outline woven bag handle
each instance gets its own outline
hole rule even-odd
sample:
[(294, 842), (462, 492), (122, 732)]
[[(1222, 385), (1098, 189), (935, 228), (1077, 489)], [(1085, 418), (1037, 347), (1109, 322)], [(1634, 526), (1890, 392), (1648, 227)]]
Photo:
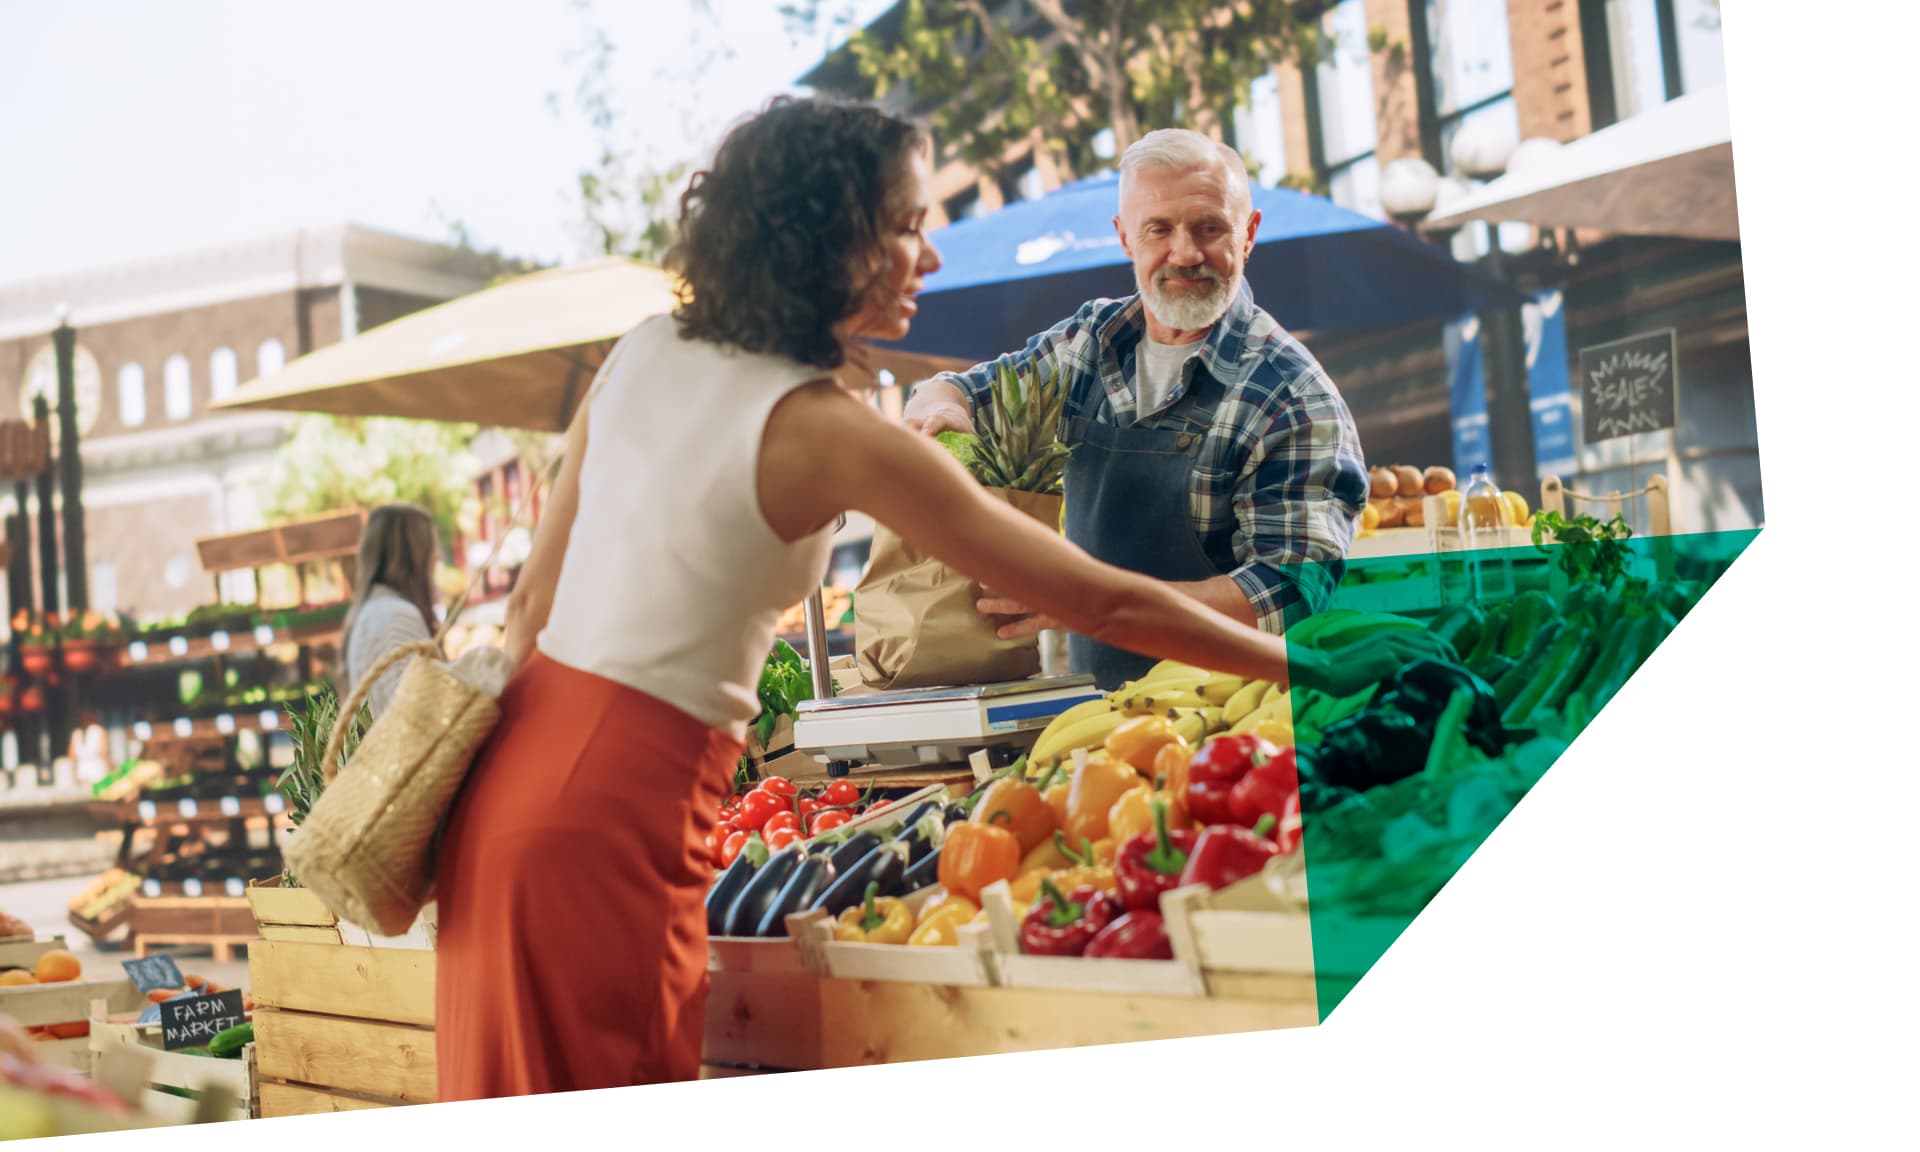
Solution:
[(523, 496), (507, 530), (502, 532), (488, 557), (474, 569), (465, 588), (450, 607), (439, 629), (431, 639), (399, 646), (387, 652), (364, 674), (339, 711), (323, 754), (322, 769), (324, 780), (331, 785), (337, 775), (339, 757), (352, 721), (382, 676), (395, 665), (414, 656), (439, 657), (445, 638), (465, 607), (471, 590), (500, 557), (506, 538), (513, 528), (522, 524), (534, 496), (544, 484), (551, 481), (559, 463), (557, 458), (543, 477), (536, 477)]

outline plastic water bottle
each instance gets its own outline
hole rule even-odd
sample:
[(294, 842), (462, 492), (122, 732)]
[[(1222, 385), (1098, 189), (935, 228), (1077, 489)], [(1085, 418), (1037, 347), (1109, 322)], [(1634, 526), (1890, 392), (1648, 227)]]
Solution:
[(1463, 547), (1470, 549), (1497, 546), (1502, 542), (1500, 529), (1507, 526), (1508, 517), (1505, 503), (1500, 491), (1491, 479), (1489, 465), (1480, 462), (1472, 470), (1469, 482), (1463, 491), (1459, 521)]

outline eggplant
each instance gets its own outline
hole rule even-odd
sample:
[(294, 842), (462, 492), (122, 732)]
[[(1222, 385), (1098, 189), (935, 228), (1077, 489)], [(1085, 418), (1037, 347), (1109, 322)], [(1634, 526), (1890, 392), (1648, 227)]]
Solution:
[(1402, 710), (1426, 726), (1435, 723), (1458, 690), (1468, 690), (1473, 700), (1473, 707), (1467, 719), (1466, 731), (1469, 741), (1488, 755), (1497, 755), (1504, 744), (1504, 728), (1501, 718), (1502, 709), (1491, 686), (1480, 676), (1455, 664), (1434, 660), (1419, 660), (1402, 668), (1394, 677), (1385, 696), (1376, 702), (1377, 708)]
[(832, 850), (831, 857), (836, 873), (843, 873), (882, 844), (880, 837), (874, 833), (864, 830), (852, 834), (841, 844)]
[(754, 934), (774, 899), (800, 862), (803, 853), (798, 845), (792, 845), (771, 856), (757, 871), (730, 907), (725, 919), (723, 936), (746, 937)]
[(908, 866), (917, 865), (936, 849), (939, 833), (929, 835), (924, 833), (921, 825), (929, 817), (938, 817), (942, 807), (938, 802), (928, 801), (913, 812), (905, 826), (894, 838), (894, 842), (905, 844), (909, 851)]
[(835, 917), (862, 902), (869, 883), (878, 883), (880, 896), (896, 896), (905, 874), (908, 850), (905, 845), (894, 842), (878, 846), (850, 868), (837, 871), (834, 883), (813, 903), (812, 908), (822, 910)]
[(903, 877), (901, 888), (903, 893), (912, 893), (939, 883), (938, 870), (942, 849), (937, 846), (908, 868)]
[(1312, 775), (1317, 784), (1361, 792), (1400, 780), (1423, 770), (1433, 734), (1433, 725), (1397, 709), (1370, 710), (1327, 728), (1312, 758)]
[(787, 937), (786, 916), (806, 910), (833, 882), (835, 874), (830, 856), (823, 854), (810, 854), (801, 860), (777, 895), (760, 922), (755, 935), (761, 937)]
[(728, 912), (757, 871), (765, 856), (763, 847), (758, 855), (743, 849), (730, 866), (723, 871), (711, 889), (706, 900), (707, 929), (710, 936), (725, 935)]

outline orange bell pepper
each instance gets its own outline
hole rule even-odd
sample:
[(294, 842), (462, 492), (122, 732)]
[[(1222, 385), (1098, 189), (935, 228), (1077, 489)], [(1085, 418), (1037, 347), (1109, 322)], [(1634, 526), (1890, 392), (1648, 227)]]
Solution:
[(1039, 789), (1019, 776), (1007, 776), (990, 783), (975, 807), (970, 821), (982, 825), (997, 823), (996, 814), (1005, 812), (1008, 818), (1005, 825), (1019, 843), (1023, 856), (1050, 839), (1058, 826), (1055, 817)]
[(1189, 767), (1193, 753), (1192, 748), (1183, 743), (1163, 745), (1156, 754), (1150, 775), (1163, 781), (1164, 790), (1173, 795), (1184, 797), (1189, 778)]
[(1088, 759), (1085, 765), (1074, 773), (1067, 802), (1067, 819), (1064, 829), (1070, 842), (1109, 838), (1108, 818), (1114, 803), (1122, 795), (1142, 783), (1138, 772), (1127, 762), (1104, 755), (1096, 755)]
[(1116, 843), (1124, 843), (1136, 835), (1154, 832), (1153, 800), (1156, 796), (1166, 802), (1169, 829), (1191, 828), (1191, 821), (1185, 806), (1183, 794), (1170, 791), (1156, 791), (1152, 785), (1142, 784), (1122, 795), (1114, 804), (1109, 814), (1109, 834)]
[(1012, 821), (1006, 812), (998, 812), (988, 823), (978, 824), (970, 822), (957, 824), (948, 829), (937, 869), (938, 879), (948, 892), (978, 903), (982, 889), (1000, 880), (1012, 880), (1017, 877), (1022, 858), (1019, 841), (1005, 825)]
[(1109, 734), (1105, 742), (1105, 749), (1110, 757), (1126, 763), (1142, 774), (1150, 773), (1153, 769), (1154, 760), (1161, 748), (1169, 744), (1177, 743), (1184, 746), (1185, 741), (1176, 731), (1171, 721), (1163, 715), (1149, 714), (1136, 717), (1123, 723)]

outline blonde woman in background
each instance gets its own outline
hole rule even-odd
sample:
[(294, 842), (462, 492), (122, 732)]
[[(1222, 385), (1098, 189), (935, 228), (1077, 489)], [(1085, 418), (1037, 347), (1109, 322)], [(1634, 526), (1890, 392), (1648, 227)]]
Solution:
[[(363, 674), (394, 648), (431, 639), (437, 629), (434, 573), (438, 556), (437, 530), (429, 513), (413, 504), (395, 503), (374, 508), (365, 526), (356, 564), (353, 595), (343, 633), (339, 693), (343, 700), (358, 686)], [(384, 673), (368, 695), (371, 714), (377, 718), (390, 703), (405, 667), (405, 661)]]

